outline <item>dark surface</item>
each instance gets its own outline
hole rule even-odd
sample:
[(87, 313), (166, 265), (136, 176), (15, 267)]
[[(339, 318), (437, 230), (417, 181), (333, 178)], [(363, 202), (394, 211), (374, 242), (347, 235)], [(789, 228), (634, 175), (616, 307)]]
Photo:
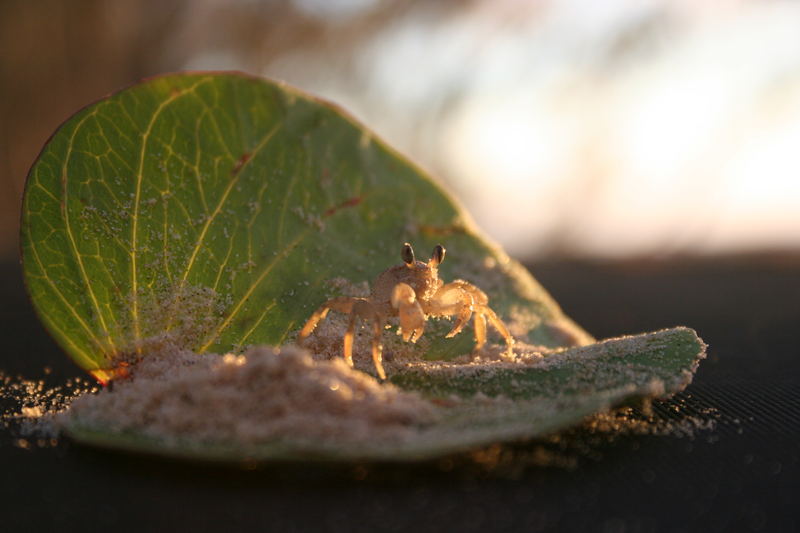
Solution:
[[(682, 325), (693, 326), (709, 345), (709, 354), (689, 389), (674, 399), (654, 405), (655, 423), (715, 420), (716, 426), (690, 436), (595, 433), (580, 429), (548, 442), (491, 449), (479, 455), (412, 467), (352, 465), (340, 468), (316, 469), (295, 465), (250, 470), (212, 467), (86, 449), (63, 442), (55, 448), (19, 449), (10, 430), (0, 430), (0, 531), (141, 531), (159, 525), (158, 530), (189, 531), (249, 530), (256, 531), (538, 531), (542, 530), (626, 532), (667, 531), (797, 531), (800, 527), (798, 446), (800, 419), (799, 352), (795, 338), (800, 332), (800, 262), (799, 258), (752, 258), (597, 264), (571, 262), (534, 265), (533, 272), (577, 322), (599, 338)], [(7, 342), (0, 364), (3, 373), (39, 379), (50, 366), (49, 384), (83, 375), (49, 339), (26, 301), (17, 264), (0, 266), (1, 330)], [(548, 451), (560, 460), (543, 467), (542, 451)]]

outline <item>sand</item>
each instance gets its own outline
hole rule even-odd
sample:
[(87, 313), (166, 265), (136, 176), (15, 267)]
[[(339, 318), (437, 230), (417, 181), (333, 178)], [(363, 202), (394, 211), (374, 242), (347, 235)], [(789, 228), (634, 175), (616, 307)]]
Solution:
[(369, 376), (349, 368), (341, 358), (325, 361), (314, 361), (308, 351), (292, 346), (279, 349), (256, 345), (240, 355), (199, 354), (173, 347), (149, 354), (130, 368), (130, 377), (116, 381), (113, 388), (77, 398), (62, 416), (62, 422), (103, 428), (115, 432), (131, 431), (170, 441), (218, 442), (251, 445), (287, 440), (294, 443), (311, 442), (332, 442), (347, 443), (393, 441), (413, 438), (415, 430), (434, 421), (435, 406), (413, 393), (405, 392), (389, 384), (381, 384)]

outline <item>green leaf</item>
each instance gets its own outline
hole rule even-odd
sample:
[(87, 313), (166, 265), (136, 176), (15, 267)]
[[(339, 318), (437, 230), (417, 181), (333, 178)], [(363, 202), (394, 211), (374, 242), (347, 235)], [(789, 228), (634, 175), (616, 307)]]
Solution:
[[(31, 170), (25, 191), (21, 239), (25, 278), (33, 304), (50, 332), (75, 361), (103, 381), (114, 375), (115, 360), (122, 354), (146, 351), (147, 343), (168, 333), (196, 351), (226, 352), (251, 344), (285, 342), (319, 304), (332, 295), (328, 281), (339, 276), (355, 282), (368, 281), (399, 260), (400, 245), (407, 241), (426, 251), (442, 241), (449, 251), (440, 276), (488, 280), (484, 285), (499, 316), (519, 315), (516, 333), (536, 344), (552, 347), (590, 342), (592, 338), (563, 315), (555, 303), (524, 269), (478, 235), (466, 215), (433, 180), (336, 107), (270, 81), (235, 74), (171, 74), (128, 88), (78, 112), (53, 135)], [(447, 358), (470, 350), (468, 332), (451, 341), (438, 340), (430, 350), (438, 357)]]
[(418, 439), (394, 446), (311, 448), (283, 443), (243, 449), (231, 443), (168, 442), (71, 422), (66, 430), (79, 441), (111, 447), (206, 459), (356, 459), (417, 460), (502, 440), (539, 436), (572, 425), (591, 413), (637, 398), (667, 395), (686, 386), (705, 347), (691, 330), (679, 329), (593, 344), (593, 339), (566, 316), (527, 271), (478, 234), (466, 214), (434, 181), (337, 108), (279, 84), (238, 74), (208, 73), (163, 76), (126, 89), (78, 112), (55, 133), (32, 168), (25, 189), (21, 240), (25, 278), (34, 307), (59, 344), (80, 365), (103, 382), (119, 373), (119, 361), (132, 354), (144, 356), (167, 339), (197, 351), (228, 352), (253, 344), (287, 343), (317, 306), (338, 292), (332, 280), (343, 278), (355, 284), (369, 282), (388, 267), (398, 263), (401, 243), (411, 241), (420, 252), (443, 242), (449, 253), (439, 272), (444, 280), (463, 278), (487, 291), (491, 305), (520, 341), (559, 350), (537, 365), (472, 365), (467, 371), (446, 361), (472, 348), (471, 332), (465, 331), (453, 339), (444, 339), (445, 325), (426, 327), (426, 358), (443, 361), (426, 373), (412, 369), (390, 376), (395, 384), (434, 398), (460, 398), (437, 424), (423, 430)]
[(663, 398), (682, 390), (688, 385), (701, 358), (705, 357), (705, 346), (692, 329), (676, 328), (652, 333), (609, 340), (552, 354), (540, 364), (508, 366), (488, 364), (470, 366), (467, 370), (446, 362), (433, 371), (419, 372), (412, 370), (394, 376), (392, 380), (396, 385), (418, 391), (431, 398), (457, 398), (436, 424), (420, 429), (416, 438), (400, 442), (341, 446), (306, 441), (302, 443), (283, 442), (260, 445), (238, 446), (234, 443), (182, 441), (166, 441), (137, 433), (113, 432), (72, 421), (67, 428), (69, 434), (80, 442), (114, 449), (144, 452), (186, 459), (233, 462), (245, 460), (268, 461), (316, 460), (404, 462), (430, 459), (499, 442), (542, 437), (579, 423), (591, 414), (645, 398)]

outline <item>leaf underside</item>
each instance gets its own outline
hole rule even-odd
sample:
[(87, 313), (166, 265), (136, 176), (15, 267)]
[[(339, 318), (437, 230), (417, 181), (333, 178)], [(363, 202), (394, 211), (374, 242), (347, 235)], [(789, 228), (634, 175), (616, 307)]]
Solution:
[(705, 356), (705, 346), (692, 329), (675, 328), (652, 333), (610, 340), (553, 354), (545, 366), (524, 366), (499, 369), (491, 364), (473, 366), (467, 376), (453, 377), (454, 365), (445, 363), (437, 370), (422, 372), (411, 370), (393, 377), (392, 382), (409, 390), (415, 390), (430, 398), (460, 398), (454, 406), (443, 408), (442, 418), (435, 424), (420, 429), (414, 438), (403, 442), (387, 443), (364, 442), (344, 445), (284, 441), (260, 445), (242, 446), (226, 443), (174, 441), (169, 442), (135, 433), (116, 433), (75, 423), (66, 428), (70, 436), (80, 442), (114, 449), (145, 452), (184, 459), (227, 462), (254, 461), (357, 461), (402, 462), (427, 460), (500, 442), (542, 437), (577, 424), (594, 413), (646, 398), (664, 398), (682, 390), (688, 385), (700, 359)]
[[(488, 292), (491, 307), (511, 326), (516, 338), (551, 349), (588, 345), (594, 340), (562, 313), (554, 301), (525, 269), (476, 233), (464, 211), (423, 172), (379, 140), (376, 135), (331, 105), (278, 83), (234, 73), (169, 74), (123, 90), (79, 111), (56, 131), (31, 169), (26, 185), (21, 229), (23, 268), (31, 302), (58, 344), (82, 367), (104, 382), (116, 376), (120, 360), (145, 355), (162, 342), (176, 342), (197, 352), (236, 352), (252, 344), (278, 345), (290, 341), (314, 309), (328, 298), (342, 294), (333, 281), (370, 282), (383, 270), (399, 262), (400, 244), (410, 241), (421, 255), (440, 242), (448, 249), (447, 259), (439, 271), (444, 280), (467, 279)], [(584, 416), (635, 397), (674, 392), (679, 385), (653, 389), (653, 383), (671, 384), (670, 376), (680, 376), (680, 388), (687, 383), (703, 345), (689, 329), (663, 331), (655, 349), (630, 340), (595, 346), (605, 355), (599, 359), (617, 369), (637, 360), (641, 373), (612, 372), (608, 382), (584, 376), (587, 383), (573, 389), (563, 387), (578, 363), (565, 361), (564, 366), (500, 371), (490, 380), (465, 377), (454, 382), (434, 372), (393, 375), (394, 383), (432, 396), (455, 395), (466, 399), (437, 425), (422, 432), (419, 439), (395, 448), (344, 448), (311, 450), (286, 443), (245, 450), (224, 444), (182, 443), (178, 448), (135, 435), (110, 434), (101, 428), (69, 427), (68, 432), (80, 442), (205, 459), (244, 457), (414, 460), (499, 440), (536, 436), (576, 423)], [(435, 338), (426, 347), (426, 359), (448, 360), (471, 350), (471, 334), (467, 330), (453, 339)], [(468, 399), (476, 393), (508, 396), (513, 407), (483, 408)], [(628, 358), (621, 367), (612, 361)]]

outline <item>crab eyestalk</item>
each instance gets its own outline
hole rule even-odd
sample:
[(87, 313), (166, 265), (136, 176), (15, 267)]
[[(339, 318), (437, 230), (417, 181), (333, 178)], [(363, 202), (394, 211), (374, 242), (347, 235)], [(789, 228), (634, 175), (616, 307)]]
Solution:
[(446, 250), (441, 244), (437, 244), (434, 249), (429, 263), (430, 267), (436, 267), (443, 262), (445, 256)]
[(408, 243), (404, 243), (401, 253), (401, 257), (405, 264), (410, 267), (414, 265), (415, 261), (415, 257), (414, 252), (412, 246)]

